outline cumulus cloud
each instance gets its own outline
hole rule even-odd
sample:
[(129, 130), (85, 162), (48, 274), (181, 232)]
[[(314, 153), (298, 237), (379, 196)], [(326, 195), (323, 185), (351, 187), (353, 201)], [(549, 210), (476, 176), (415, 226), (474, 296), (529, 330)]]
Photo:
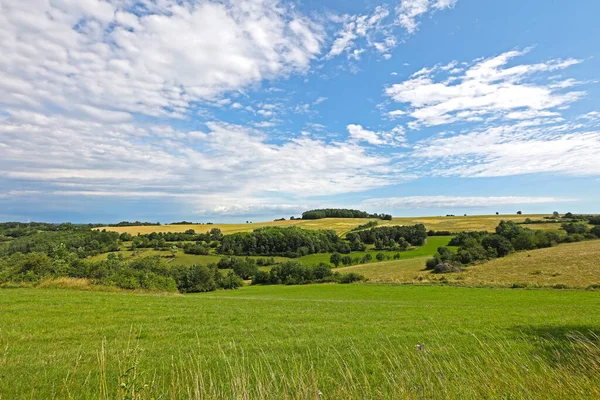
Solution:
[(350, 124), (347, 127), (348, 132), (351, 139), (356, 142), (365, 142), (372, 145), (381, 146), (401, 146), (405, 144), (406, 140), (404, 136), (404, 129), (400, 126), (396, 127), (390, 131), (375, 132), (364, 128), (360, 125)]
[(368, 199), (362, 202), (362, 206), (366, 208), (390, 210), (399, 209), (430, 208), (446, 208), (469, 207), (485, 207), (490, 206), (513, 205), (538, 204), (576, 201), (576, 199), (551, 197), (532, 197), (510, 196), (489, 197), (481, 196), (411, 196), (407, 197), (381, 198)]
[(0, 99), (0, 104), (33, 108), (51, 105), (69, 110), (73, 108), (101, 121), (125, 121), (130, 113), (184, 117), (193, 102), (216, 99), (225, 92), (241, 89), (258, 82), (305, 70), (320, 52), (324, 37), (322, 26), (275, 0), (232, 0), (220, 3), (207, 1), (183, 2), (172, 0), (157, 1), (145, 0), (134, 2), (115, 0), (110, 2), (94, 0), (49, 2), (44, 0), (27, 1), (7, 0), (0, 5), (0, 49), (3, 55), (0, 65), (0, 90), (7, 94)]
[[(553, 86), (552, 81), (540, 82), (541, 74), (564, 69), (581, 62), (574, 59), (560, 59), (534, 64), (524, 64), (506, 67), (510, 60), (523, 54), (527, 51), (510, 51), (497, 56), (476, 62), (464, 70), (457, 68), (454, 62), (445, 67), (441, 66), (425, 67), (415, 73), (406, 81), (388, 86), (384, 93), (394, 101), (408, 105), (404, 112), (413, 119), (408, 126), (416, 129), (422, 126), (431, 126), (444, 125), (459, 122), (480, 122), (490, 118), (504, 117), (507, 113), (509, 118), (517, 119), (556, 115), (554, 110), (560, 107), (567, 107), (571, 103), (581, 98), (585, 93), (578, 91), (565, 91), (561, 88)], [(448, 69), (450, 74), (458, 73), (463, 75), (437, 78), (436, 75), (440, 70), (447, 74)]]

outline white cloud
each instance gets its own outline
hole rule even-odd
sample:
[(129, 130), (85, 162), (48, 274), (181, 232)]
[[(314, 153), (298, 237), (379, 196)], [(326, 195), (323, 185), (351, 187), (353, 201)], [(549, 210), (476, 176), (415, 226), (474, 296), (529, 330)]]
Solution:
[(565, 92), (560, 88), (552, 87), (551, 83), (541, 83), (530, 78), (534, 75), (538, 79), (541, 74), (566, 68), (580, 62), (574, 59), (556, 60), (535, 64), (526, 64), (504, 67), (513, 58), (521, 55), (525, 52), (511, 51), (495, 57), (476, 62), (465, 70), (462, 76), (444, 80), (434, 78), (435, 73), (441, 70), (454, 68), (455, 62), (443, 67), (438, 66), (426, 67), (415, 73), (406, 81), (392, 85), (384, 90), (386, 95), (396, 102), (408, 105), (406, 112), (413, 120), (408, 126), (416, 129), (422, 126), (433, 126), (467, 121), (481, 121), (487, 118), (496, 118), (508, 113), (513, 116), (529, 114), (533, 117), (548, 114), (556, 115), (553, 109), (566, 106), (582, 97), (586, 93), (573, 91)]
[(320, 51), (324, 36), (321, 26), (276, 0), (233, 0), (223, 3), (205, 1), (191, 2), (143, 0), (134, 4), (128, 1), (33, 1), (5, 0), (0, 7), (0, 50), (3, 55), (0, 65), (0, 90), (6, 93), (0, 100), (0, 104), (27, 107), (57, 106), (69, 110), (75, 109), (101, 121), (124, 121), (129, 113), (140, 113), (156, 116), (165, 115), (183, 117), (195, 101), (217, 100), (225, 92), (239, 90), (255, 83), (305, 70)]
[(446, 208), (444, 209), (463, 207), (480, 207), (510, 205), (516, 205), (535, 204), (577, 201), (576, 199), (567, 198), (545, 197), (502, 196), (496, 197), (492, 196), (488, 197), (482, 196), (410, 196), (408, 197), (380, 198), (369, 199), (362, 202), (362, 206), (366, 208), (390, 210), (399, 209), (432, 208)]
[(330, 195), (361, 191), (397, 183), (405, 179), (401, 171), (385, 156), (370, 153), (363, 147), (351, 142), (329, 142), (309, 137), (301, 137), (274, 144), (263, 132), (241, 126), (215, 122), (209, 123), (206, 131), (182, 132), (167, 126), (138, 126), (128, 123), (109, 124), (23, 111), (14, 111), (0, 121), (0, 142), (3, 146), (0, 161), (0, 176), (6, 179), (15, 179), (37, 188), (44, 187), (44, 193), (68, 195), (128, 197), (168, 197), (179, 198), (200, 208), (232, 207), (238, 204), (256, 204), (271, 196), (295, 198)]
[(347, 127), (351, 140), (358, 142), (365, 142), (372, 145), (381, 146), (403, 146), (406, 142), (404, 135), (404, 129), (400, 126), (386, 132), (378, 132), (367, 130), (360, 125), (350, 124)]
[(408, 33), (414, 33), (417, 29), (419, 23), (418, 23), (417, 19), (429, 12), (435, 10), (441, 10), (454, 7), (457, 1), (458, 0), (439, 0), (435, 1), (427, 0), (402, 0), (396, 9), (398, 21), (401, 26), (406, 29)]
[(600, 160), (597, 155), (600, 154), (600, 131), (581, 131), (581, 126), (570, 124), (532, 126), (526, 123), (492, 127), (447, 137), (440, 137), (418, 142), (414, 148), (413, 156), (422, 168), (427, 162), (432, 176), (491, 177), (541, 173), (551, 173), (575, 176), (589, 176), (600, 175)]
[[(336, 37), (326, 58), (332, 58), (346, 52), (349, 58), (359, 59), (362, 52), (366, 51), (365, 48), (372, 48), (386, 60), (391, 58), (390, 51), (398, 45), (397, 34), (399, 25), (410, 34), (414, 33), (418, 25), (417, 19), (425, 14), (435, 11), (453, 7), (457, 0), (440, 0), (436, 1), (424, 0), (402, 0), (396, 9), (396, 14), (392, 15), (386, 6), (377, 6), (371, 13), (363, 15), (345, 15), (340, 18), (334, 18), (334, 22), (342, 22), (342, 27), (335, 33)], [(355, 49), (360, 42), (359, 49)]]

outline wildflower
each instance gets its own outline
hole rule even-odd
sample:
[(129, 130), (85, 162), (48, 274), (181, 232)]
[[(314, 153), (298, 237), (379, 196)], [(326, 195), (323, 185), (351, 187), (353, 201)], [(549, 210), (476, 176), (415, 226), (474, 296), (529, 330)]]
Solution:
[(423, 349), (423, 345), (418, 343), (416, 346), (416, 348), (420, 351), (424, 350)]

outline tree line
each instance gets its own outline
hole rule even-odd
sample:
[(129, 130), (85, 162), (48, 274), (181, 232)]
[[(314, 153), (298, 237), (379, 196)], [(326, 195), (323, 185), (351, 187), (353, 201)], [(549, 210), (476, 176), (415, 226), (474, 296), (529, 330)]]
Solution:
[(388, 214), (376, 214), (378, 213), (371, 214), (364, 211), (349, 209), (328, 208), (326, 209), (320, 209), (310, 210), (302, 213), (302, 220), (310, 220), (326, 218), (375, 218), (385, 220), (392, 220), (392, 216)]

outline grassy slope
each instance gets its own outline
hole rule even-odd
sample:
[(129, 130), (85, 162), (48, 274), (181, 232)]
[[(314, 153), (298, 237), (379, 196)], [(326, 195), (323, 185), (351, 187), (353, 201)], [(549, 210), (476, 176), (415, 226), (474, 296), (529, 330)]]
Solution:
[(532, 286), (550, 286), (561, 284), (574, 288), (585, 288), (592, 284), (600, 284), (600, 240), (595, 240), (570, 244), (562, 244), (552, 248), (520, 252), (479, 265), (468, 267), (466, 271), (461, 273), (438, 275), (423, 270), (427, 257), (417, 258), (408, 260), (390, 261), (374, 264), (362, 265), (337, 269), (341, 272), (354, 272), (361, 273), (374, 282), (398, 282), (435, 281), (444, 277), (451, 282), (466, 285), (480, 285), (509, 286), (522, 283)]
[[(342, 218), (328, 218), (330, 219), (262, 222), (249, 224), (225, 224), (203, 225), (171, 225), (127, 227), (113, 227), (97, 228), (120, 232), (128, 232), (132, 234), (158, 232), (182, 232), (192, 228), (198, 232), (204, 232), (216, 227), (220, 229), (227, 234), (248, 231), (267, 226), (299, 226), (306, 229), (332, 229), (341, 235), (346, 233), (355, 227), (366, 223), (370, 219)], [(455, 232), (467, 230), (484, 230), (493, 231), (501, 220), (509, 220), (521, 222), (528, 218), (533, 220), (542, 219), (544, 215), (534, 214), (530, 215), (498, 215), (443, 217), (425, 217), (395, 218), (391, 221), (378, 221), (380, 225), (413, 225), (422, 222), (428, 230), (447, 230)], [(536, 229), (552, 229), (549, 227), (544, 228), (541, 224), (529, 226)]]
[[(162, 296), (39, 289), (0, 290), (0, 395), (4, 399), (39, 398), (125, 398), (118, 386), (149, 384), (145, 398), (232, 398), (311, 399), (321, 390), (323, 399), (383, 398), (453, 398), (470, 399), (493, 398), (597, 398), (600, 394), (600, 377), (594, 370), (600, 361), (599, 345), (590, 332), (599, 333), (600, 310), (598, 293), (575, 291), (496, 290), (422, 286), (312, 285), (308, 286), (247, 287), (237, 291), (181, 296)], [(569, 336), (576, 330), (589, 337), (578, 339)], [(415, 348), (416, 343), (425, 343), (424, 352)]]

